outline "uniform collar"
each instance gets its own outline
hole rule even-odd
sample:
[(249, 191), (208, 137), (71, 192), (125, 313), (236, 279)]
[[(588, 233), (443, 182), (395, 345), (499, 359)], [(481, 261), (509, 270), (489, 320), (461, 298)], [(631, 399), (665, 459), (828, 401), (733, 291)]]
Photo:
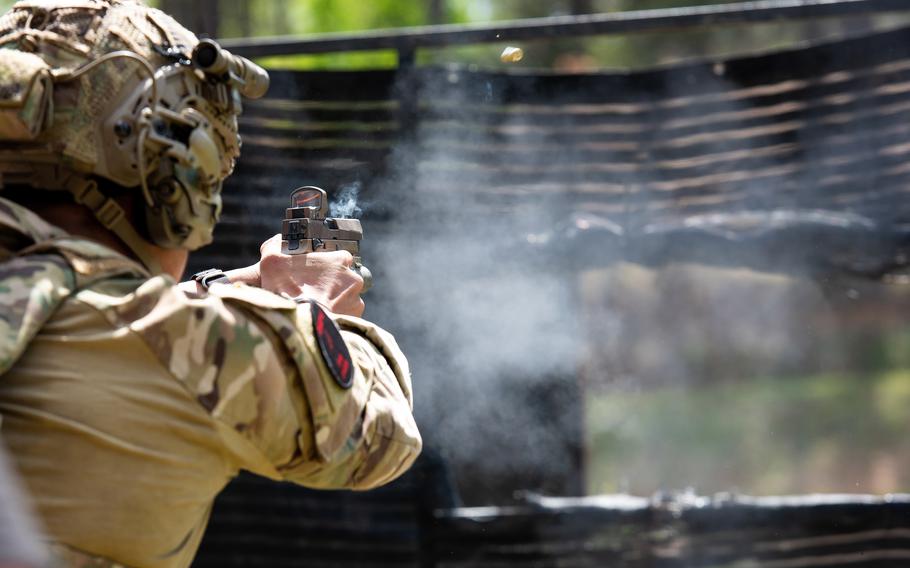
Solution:
[(0, 260), (14, 256), (53, 251), (64, 256), (79, 276), (92, 276), (100, 271), (108, 274), (112, 272), (131, 273), (139, 276), (150, 277), (148, 270), (139, 263), (104, 245), (72, 235), (60, 228), (47, 222), (31, 210), (0, 196)]

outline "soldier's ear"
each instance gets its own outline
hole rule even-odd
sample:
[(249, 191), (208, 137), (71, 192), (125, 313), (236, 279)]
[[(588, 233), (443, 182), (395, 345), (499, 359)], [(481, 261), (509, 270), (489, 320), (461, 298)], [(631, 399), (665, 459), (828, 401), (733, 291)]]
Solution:
[(0, 141), (30, 141), (35, 139), (52, 125), (53, 119), (53, 79), (49, 65), (36, 54), (3, 48), (0, 52)]

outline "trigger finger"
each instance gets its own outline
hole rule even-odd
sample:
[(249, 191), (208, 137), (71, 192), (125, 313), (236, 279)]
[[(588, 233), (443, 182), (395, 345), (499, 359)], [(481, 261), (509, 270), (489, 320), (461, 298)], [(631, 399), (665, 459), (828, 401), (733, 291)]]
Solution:
[(262, 243), (260, 247), (260, 255), (264, 255), (268, 252), (275, 254), (280, 253), (281, 249), (281, 234), (276, 234), (271, 237), (267, 240)]
[(348, 251), (339, 250), (341, 251), (335, 251), (334, 254), (339, 258), (341, 262), (344, 266), (349, 268), (353, 266), (353, 255)]

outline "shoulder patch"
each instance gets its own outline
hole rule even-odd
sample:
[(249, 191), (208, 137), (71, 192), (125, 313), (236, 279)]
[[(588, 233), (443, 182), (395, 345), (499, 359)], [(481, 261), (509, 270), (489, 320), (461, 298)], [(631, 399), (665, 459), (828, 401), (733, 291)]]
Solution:
[(353, 383), (354, 368), (350, 353), (335, 323), (317, 303), (310, 301), (314, 334), (325, 362), (336, 382), (344, 389), (350, 389)]

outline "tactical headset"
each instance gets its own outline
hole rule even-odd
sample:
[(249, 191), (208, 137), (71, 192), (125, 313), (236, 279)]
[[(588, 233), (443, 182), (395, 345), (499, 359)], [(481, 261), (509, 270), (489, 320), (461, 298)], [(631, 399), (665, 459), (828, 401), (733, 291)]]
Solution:
[[(213, 228), (221, 213), (221, 182), (231, 173), (240, 147), (236, 118), (241, 111), (240, 97), (257, 98), (265, 94), (269, 81), (267, 72), (247, 59), (230, 54), (211, 39), (195, 42), (195, 37), (180, 26), (184, 46), (169, 42), (151, 45), (156, 59), (165, 63), (156, 68), (146, 55), (132, 50), (113, 50), (74, 68), (52, 65), (47, 59), (29, 51), (32, 34), (0, 37), (0, 98), (0, 182), (4, 185), (26, 185), (43, 189), (66, 190), (93, 212), (102, 224), (120, 237), (154, 274), (162, 271), (148, 250), (149, 241), (163, 248), (195, 249), (211, 242)], [(120, 186), (140, 189), (145, 223), (135, 228), (118, 204), (98, 188), (97, 178), (107, 179)], [(128, 9), (140, 10), (171, 40), (177, 23), (158, 11), (129, 4)], [(55, 130), (54, 119), (63, 100), (79, 96), (75, 116), (65, 115), (64, 124)], [(81, 124), (78, 112), (82, 107), (103, 104), (93, 124)], [(81, 146), (84, 138), (91, 138), (94, 144)], [(184, 44), (194, 41), (192, 52)]]

